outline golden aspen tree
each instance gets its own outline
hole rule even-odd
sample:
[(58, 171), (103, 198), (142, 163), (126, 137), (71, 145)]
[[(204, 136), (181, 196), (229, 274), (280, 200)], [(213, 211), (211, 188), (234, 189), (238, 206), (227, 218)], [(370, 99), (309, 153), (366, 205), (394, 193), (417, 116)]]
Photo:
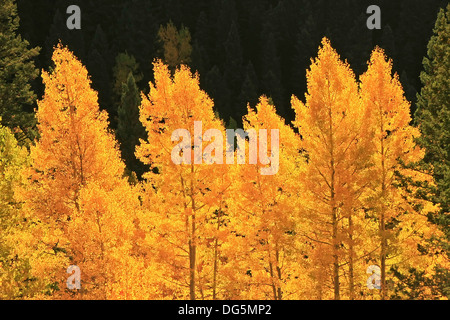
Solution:
[(31, 253), (26, 249), (27, 237), (30, 232), (31, 226), (25, 219), (20, 209), (20, 205), (15, 196), (15, 191), (18, 185), (23, 183), (20, 173), (24, 166), (26, 166), (28, 159), (28, 153), (26, 148), (19, 146), (17, 141), (12, 132), (9, 128), (4, 127), (0, 124), (0, 300), (11, 299), (19, 299), (30, 298), (44, 288), (46, 284), (34, 278), (31, 272), (28, 261)]
[(117, 180), (116, 188), (107, 191), (94, 181), (81, 189), (80, 196), (80, 211), (74, 213), (72, 221), (69, 225), (67, 234), (71, 242), (72, 253), (80, 260), (76, 265), (82, 270), (84, 283), (83, 299), (153, 299), (158, 298), (152, 292), (152, 276), (150, 267), (145, 267), (142, 254), (133, 249), (135, 243), (136, 221), (140, 216), (140, 204), (136, 196), (136, 191), (131, 188), (125, 180)]
[[(342, 62), (328, 40), (324, 38), (317, 57), (307, 72), (307, 91), (305, 104), (293, 96), (292, 105), (296, 113), (295, 126), (299, 128), (299, 132), (302, 138), (301, 145), (307, 159), (307, 168), (303, 178), (304, 184), (304, 196), (307, 200), (305, 215), (311, 226), (303, 231), (303, 235), (315, 249), (310, 258), (317, 260), (314, 264), (320, 266), (312, 275), (318, 282), (318, 298), (341, 298), (343, 278), (341, 274), (343, 264), (351, 266), (356, 257), (351, 239), (355, 236), (351, 224), (357, 217), (353, 216), (358, 211), (353, 209), (360, 207), (358, 203), (367, 182), (367, 167), (370, 154), (365, 137), (367, 133), (364, 122), (366, 111), (359, 101), (358, 88), (354, 74), (347, 63)], [(333, 295), (329, 296), (323, 289), (328, 285), (333, 288)], [(331, 272), (331, 283), (327, 279)]]
[[(248, 105), (248, 113), (243, 119), (245, 132), (249, 135), (246, 154), (247, 160), (245, 164), (240, 164), (236, 166), (237, 171), (232, 191), (236, 196), (233, 200), (233, 217), (230, 228), (236, 231), (236, 241), (240, 241), (242, 245), (234, 246), (234, 250), (241, 248), (236, 258), (240, 260), (236, 270), (243, 274), (240, 281), (247, 285), (243, 289), (240, 298), (249, 299), (269, 299), (278, 300), (299, 298), (299, 286), (301, 282), (302, 273), (295, 241), (297, 224), (296, 219), (299, 214), (299, 198), (297, 193), (299, 181), (299, 172), (302, 168), (302, 160), (299, 156), (299, 143), (300, 139), (281, 117), (276, 114), (275, 108), (266, 97), (261, 97), (254, 111)], [(256, 144), (259, 157), (257, 162), (251, 159), (251, 150), (256, 150)], [(265, 169), (270, 169), (270, 174), (263, 174)]]
[[(97, 102), (97, 94), (90, 86), (90, 80), (86, 69), (68, 49), (59, 44), (52, 55), (55, 66), (52, 73), (43, 72), (42, 76), (45, 87), (45, 93), (43, 98), (38, 104), (37, 116), (40, 139), (31, 150), (34, 171), (39, 179), (34, 179), (40, 190), (41, 196), (36, 204), (41, 207), (44, 216), (53, 216), (62, 226), (66, 223), (74, 209), (79, 209), (79, 194), (82, 187), (91, 181), (97, 181), (102, 187), (112, 190), (116, 182), (113, 178), (120, 179), (124, 170), (124, 166), (120, 158), (114, 138), (108, 131), (107, 115), (105, 111), (100, 111)], [(53, 197), (45, 197), (45, 193), (50, 193)]]
[(127, 241), (133, 234), (133, 218), (134, 212), (132, 203), (126, 210), (121, 202), (132, 202), (133, 195), (123, 177), (124, 167), (114, 137), (108, 130), (107, 113), (99, 110), (96, 93), (90, 86), (91, 82), (86, 69), (78, 59), (65, 47), (60, 44), (55, 48), (53, 55), (54, 68), (51, 73), (46, 72), (42, 73), (45, 90), (44, 98), (38, 102), (37, 118), (40, 138), (31, 149), (31, 165), (24, 173), (28, 180), (27, 186), (21, 192), (25, 210), (31, 219), (36, 222), (34, 234), (37, 245), (46, 246), (50, 256), (63, 253), (64, 264), (43, 266), (41, 257), (35, 257), (34, 266), (42, 275), (52, 277), (56, 287), (55, 292), (60, 298), (71, 298), (65, 290), (67, 275), (66, 270), (70, 263), (82, 268), (82, 287), (79, 298), (100, 299), (109, 299), (107, 283), (109, 278), (114, 279), (114, 273), (107, 264), (113, 252), (120, 252), (120, 256), (125, 256), (130, 245)]
[(431, 176), (413, 169), (409, 166), (423, 158), (425, 152), (416, 145), (415, 139), (421, 134), (418, 129), (411, 126), (410, 103), (405, 99), (403, 90), (397, 74), (392, 75), (392, 60), (388, 60), (382, 49), (376, 48), (373, 52), (370, 59), (367, 72), (362, 75), (360, 86), (362, 102), (370, 113), (366, 120), (366, 125), (370, 127), (372, 140), (374, 147), (372, 172), (371, 195), (372, 201), (370, 206), (378, 222), (379, 257), (377, 260), (381, 269), (381, 299), (388, 299), (388, 272), (394, 268), (400, 268), (404, 270), (409, 268), (424, 269), (431, 274), (434, 263), (433, 259), (417, 251), (420, 246), (426, 247), (425, 240), (438, 232), (437, 228), (428, 221), (427, 214), (436, 210), (431, 202), (414, 197), (418, 189), (412, 184), (408, 184), (406, 188), (400, 188), (399, 176), (406, 179), (432, 182)]
[(229, 227), (231, 220), (231, 211), (230, 200), (235, 197), (231, 197), (231, 187), (233, 183), (233, 168), (229, 167), (225, 170), (221, 171), (216, 184), (221, 187), (216, 190), (217, 204), (212, 216), (210, 216), (205, 227), (205, 245), (208, 249), (201, 263), (206, 266), (212, 273), (212, 279), (209, 280), (212, 293), (212, 300), (232, 298), (228, 289), (227, 285), (230, 279), (227, 275), (227, 271), (231, 271), (226, 248), (230, 241), (234, 237)]
[[(224, 127), (221, 121), (217, 119), (213, 111), (213, 102), (199, 86), (199, 77), (191, 73), (188, 67), (183, 65), (177, 69), (172, 77), (167, 65), (158, 60), (154, 62), (154, 83), (150, 83), (150, 94), (141, 96), (140, 119), (148, 133), (148, 139), (137, 147), (136, 155), (142, 162), (151, 166), (151, 170), (143, 175), (146, 180), (145, 192), (152, 216), (151, 220), (144, 223), (147, 227), (149, 241), (157, 241), (153, 253), (160, 263), (161, 291), (165, 297), (176, 298), (203, 299), (210, 298), (212, 294), (205, 292), (211, 282), (204, 277), (210, 272), (211, 265), (205, 257), (211, 220), (220, 206), (223, 192), (227, 190), (227, 182), (222, 179), (226, 173), (227, 166), (221, 162), (225, 150), (223, 141)], [(204, 155), (209, 149), (211, 157), (205, 159)], [(207, 147), (205, 140), (212, 142)]]
[(27, 150), (19, 146), (12, 132), (7, 128), (0, 126), (0, 299), (49, 299), (57, 284), (52, 277), (40, 271), (51, 268), (56, 265), (64, 265), (68, 260), (62, 252), (58, 252), (57, 246), (49, 247), (44, 243), (50, 243), (49, 238), (41, 232), (36, 232), (49, 228), (49, 224), (37, 226), (37, 222), (28, 216), (22, 208), (24, 199), (20, 199), (20, 190), (27, 185), (20, 172), (29, 165), (29, 155)]

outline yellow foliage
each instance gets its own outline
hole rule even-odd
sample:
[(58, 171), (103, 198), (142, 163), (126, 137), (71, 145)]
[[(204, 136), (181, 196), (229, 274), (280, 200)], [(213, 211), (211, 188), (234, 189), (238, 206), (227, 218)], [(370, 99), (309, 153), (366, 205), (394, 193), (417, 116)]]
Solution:
[[(54, 70), (42, 73), (45, 92), (37, 111), (39, 138), (28, 152), (16, 146), (10, 132), (0, 129), (0, 298), (11, 299), (259, 299), (386, 299), (394, 295), (401, 298), (399, 274), (406, 275), (415, 269), (428, 281), (438, 265), (449, 268), (448, 258), (438, 250), (438, 241), (442, 234), (428, 219), (439, 209), (424, 197), (419, 182), (433, 184), (432, 176), (415, 169), (414, 163), (422, 159), (425, 153), (414, 143), (420, 132), (411, 125), (410, 107), (397, 76), (392, 74), (392, 63), (378, 47), (373, 51), (367, 70), (358, 83), (349, 65), (343, 61), (325, 37), (307, 73), (307, 93), (303, 102), (293, 95), (291, 102), (296, 116), (293, 127), (285, 123), (267, 97), (262, 96), (255, 107), (248, 106), (242, 121), (249, 140), (236, 137), (245, 150), (229, 148), (225, 126), (214, 112), (214, 102), (200, 87), (199, 75), (180, 64), (190, 36), (170, 25), (160, 30), (160, 38), (164, 40), (168, 65), (159, 60), (153, 61), (154, 81), (149, 83), (150, 93), (141, 95), (140, 119), (148, 135), (136, 148), (136, 157), (150, 167), (142, 182), (130, 186), (124, 175), (125, 168), (113, 135), (108, 128), (108, 114), (100, 109), (86, 68), (68, 49), (59, 44), (53, 54)], [(381, 271), (381, 291), (369, 290), (367, 268), (377, 264)], [(68, 290), (66, 284), (70, 264), (81, 269), (81, 289)], [(442, 298), (430, 285), (419, 289), (421, 298)], [(204, 155), (209, 153), (215, 157), (209, 163)], [(259, 156), (252, 159), (252, 149)]]

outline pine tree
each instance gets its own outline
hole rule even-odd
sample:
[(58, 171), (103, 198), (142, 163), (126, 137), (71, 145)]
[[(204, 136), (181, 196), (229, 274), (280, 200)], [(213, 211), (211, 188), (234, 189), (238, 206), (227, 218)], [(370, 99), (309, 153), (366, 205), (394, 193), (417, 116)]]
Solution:
[(86, 59), (86, 47), (83, 29), (79, 30), (69, 30), (66, 25), (66, 20), (65, 11), (70, 2), (68, 0), (65, 8), (63, 3), (59, 2), (54, 14), (52, 23), (49, 27), (49, 29), (46, 33), (46, 38), (43, 47), (45, 51), (43, 53), (45, 66), (51, 65), (54, 48), (60, 42), (70, 47), (72, 51), (76, 54), (79, 59)]
[(192, 66), (202, 75), (206, 75), (211, 65), (210, 59), (211, 61), (212, 41), (211, 26), (209, 22), (207, 14), (203, 11), (201, 11), (198, 16), (197, 21), (195, 25), (195, 34), (193, 34)]
[[(35, 125), (34, 115), (30, 112), (30, 106), (33, 104), (36, 97), (31, 88), (30, 82), (38, 76), (38, 71), (35, 67), (33, 60), (38, 54), (40, 49), (38, 47), (29, 49), (29, 42), (16, 33), (19, 27), (19, 18), (17, 14), (17, 6), (14, 0), (6, 0), (1, 2), (0, 7), (0, 45), (1, 49), (0, 60), (0, 116), (4, 125), (13, 129), (15, 133), (21, 132), (27, 134), (31, 128)], [(22, 133), (20, 140), (24, 138)]]
[(448, 80), (450, 77), (450, 50), (448, 45), (450, 34), (450, 27), (449, 18), (450, 6), (447, 6), (446, 10), (442, 9), (439, 14), (436, 23), (433, 36), (428, 45), (428, 56), (424, 58), (423, 62), (425, 71), (421, 73), (421, 80), (424, 86), (418, 96), (418, 109), (416, 113), (416, 121), (423, 135), (419, 140), (421, 145), (426, 148), (426, 153), (424, 161), (433, 165), (434, 169), (434, 176), (438, 185), (437, 196), (437, 202), (440, 203), (442, 212), (450, 212), (450, 159), (448, 155), (450, 152), (450, 137), (447, 130), (450, 126), (450, 91)]
[(136, 85), (135, 79), (132, 72), (130, 72), (127, 79), (126, 83), (123, 83), (122, 90), (121, 102), (118, 108), (118, 126), (116, 131), (116, 135), (121, 149), (123, 158), (131, 177), (133, 172), (137, 175), (137, 178), (141, 178), (145, 170), (145, 168), (141, 162), (135, 158), (135, 147), (139, 144), (139, 140), (145, 138), (145, 130), (142, 124), (139, 120), (139, 108), (141, 101), (140, 93)]
[(122, 2), (122, 8), (118, 22), (118, 26), (114, 28), (115, 34), (115, 41), (111, 44), (113, 48), (113, 52), (117, 53), (126, 51), (135, 57), (141, 68), (145, 79), (150, 79), (152, 75), (151, 72), (152, 67), (149, 61), (156, 56), (158, 36), (157, 36), (159, 27), (162, 22), (162, 18), (158, 15), (160, 8), (157, 7), (161, 4), (154, 4), (144, 0)]
[(100, 24), (97, 25), (95, 33), (90, 45), (89, 52), (87, 55), (86, 66), (88, 69), (91, 77), (93, 89), (97, 91), (100, 108), (107, 111), (111, 118), (111, 127), (115, 129), (117, 125), (116, 121), (117, 111), (112, 104), (113, 101), (112, 96), (112, 90), (111, 86), (112, 78), (111, 66), (113, 62), (107, 38)]
[(124, 52), (117, 55), (115, 59), (115, 65), (113, 68), (113, 83), (112, 85), (114, 97), (114, 103), (116, 108), (120, 105), (123, 89), (123, 84), (126, 84), (131, 71), (135, 82), (137, 86), (143, 78), (143, 74), (139, 72), (139, 64), (136, 60), (134, 56)]
[[(450, 171), (450, 88), (449, 84), (450, 74), (450, 50), (449, 46), (450, 30), (450, 4), (445, 9), (441, 9), (436, 22), (433, 35), (428, 45), (428, 54), (423, 61), (424, 71), (420, 74), (423, 87), (418, 97), (416, 116), (415, 120), (422, 134), (418, 141), (420, 145), (426, 150), (423, 162), (433, 167), (433, 176), (436, 182), (436, 187), (434, 191), (435, 197), (434, 202), (440, 205), (440, 215), (434, 221), (440, 225), (446, 236), (442, 240), (442, 246), (446, 253), (450, 254)], [(447, 276), (447, 280), (443, 282), (444, 287), (450, 287), (448, 273), (444, 267), (443, 271)], [(448, 290), (444, 293), (449, 296)]]
[(254, 70), (253, 65), (250, 61), (247, 65), (245, 76), (238, 99), (237, 99), (239, 107), (246, 104), (255, 105), (258, 100), (258, 93), (259, 89), (258, 80)]
[(243, 70), (243, 55), (240, 36), (238, 32), (238, 28), (237, 24), (234, 20), (231, 24), (230, 30), (226, 41), (224, 44), (224, 48), (225, 57), (223, 63), (224, 79), (228, 85), (230, 92), (231, 108), (222, 114), (225, 120), (232, 116), (240, 118), (244, 115), (245, 105), (237, 105), (239, 93), (240, 93), (243, 77), (242, 68)]
[(273, 33), (269, 33), (266, 37), (262, 52), (262, 69), (263, 71), (261, 84), (263, 92), (273, 99), (278, 108), (277, 113), (286, 118), (286, 111), (284, 107), (284, 90), (282, 84), (282, 78), (280, 58), (277, 51), (278, 46)]
[(206, 75), (205, 80), (205, 88), (208, 93), (214, 100), (214, 105), (215, 111), (219, 113), (220, 118), (225, 119), (227, 114), (230, 114), (231, 104), (231, 91), (223, 74), (217, 65), (214, 65), (209, 71)]

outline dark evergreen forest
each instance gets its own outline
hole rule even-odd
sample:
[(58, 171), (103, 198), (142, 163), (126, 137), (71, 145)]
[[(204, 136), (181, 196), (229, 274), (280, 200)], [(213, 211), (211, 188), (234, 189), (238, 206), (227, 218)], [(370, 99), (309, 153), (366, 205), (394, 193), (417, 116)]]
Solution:
[[(394, 62), (394, 69), (399, 75), (407, 97), (415, 111), (416, 94), (421, 88), (420, 75), (422, 64), (439, 8), (445, 7), (447, 1), (437, 0), (381, 0), (376, 1), (358, 0), (333, 1), (323, 0), (205, 0), (189, 1), (167, 0), (99, 0), (94, 1), (68, 0), (19, 0), (20, 33), (34, 47), (38, 46), (42, 48), (35, 62), (38, 68), (47, 70), (51, 63), (52, 51), (59, 39), (85, 63), (91, 75), (94, 88), (99, 91), (100, 106), (111, 114), (111, 125), (115, 130), (117, 114), (114, 99), (120, 92), (114, 93), (113, 69), (117, 54), (126, 52), (134, 57), (139, 64), (139, 72), (143, 75), (138, 83), (138, 89), (142, 91), (148, 90), (148, 82), (152, 80), (152, 61), (161, 55), (161, 46), (157, 40), (158, 29), (170, 21), (178, 28), (187, 27), (191, 34), (192, 53), (190, 67), (199, 72), (202, 88), (214, 99), (216, 108), (221, 118), (228, 122), (231, 117), (239, 123), (246, 110), (247, 101), (254, 107), (260, 94), (265, 94), (272, 98), (279, 114), (290, 123), (293, 118), (293, 112), (289, 105), (291, 94), (302, 98), (306, 89), (306, 70), (310, 64), (310, 60), (316, 53), (322, 37), (327, 36), (343, 59), (347, 59), (357, 76), (365, 72), (370, 53), (376, 45), (382, 47)], [(66, 8), (72, 4), (78, 5), (82, 11), (82, 30), (68, 30), (66, 26)], [(368, 30), (366, 26), (367, 15), (366, 10), (371, 3), (379, 5), (382, 12), (382, 30)], [(40, 97), (44, 91), (39, 76), (34, 83), (34, 90)]]

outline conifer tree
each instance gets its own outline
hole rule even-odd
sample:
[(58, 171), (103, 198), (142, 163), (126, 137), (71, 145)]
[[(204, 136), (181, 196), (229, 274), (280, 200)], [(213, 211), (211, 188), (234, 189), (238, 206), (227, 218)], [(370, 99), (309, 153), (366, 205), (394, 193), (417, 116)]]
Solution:
[[(30, 82), (38, 76), (38, 71), (35, 67), (33, 60), (38, 54), (40, 49), (38, 47), (30, 49), (28, 41), (22, 38), (17, 32), (19, 25), (19, 18), (17, 14), (17, 6), (14, 0), (5, 0), (0, 3), (0, 45), (1, 49), (0, 58), (0, 116), (4, 125), (13, 129), (15, 133), (21, 132), (26, 134), (35, 124), (34, 116), (30, 107), (33, 104), (36, 97), (31, 88)], [(23, 139), (23, 135), (17, 138)]]
[(113, 63), (113, 59), (107, 37), (100, 24), (98, 24), (86, 55), (86, 67), (88, 68), (92, 83), (92, 88), (98, 92), (98, 102), (102, 110), (106, 110), (110, 117), (110, 124), (112, 128), (116, 128), (117, 124), (116, 121), (117, 109), (113, 107), (112, 90), (111, 86), (112, 78), (111, 66)]
[[(415, 121), (422, 134), (418, 141), (425, 150), (424, 163), (432, 166), (433, 174), (436, 184), (434, 191), (435, 197), (434, 202), (440, 205), (440, 215), (434, 220), (441, 227), (445, 234), (441, 244), (446, 253), (450, 255), (450, 157), (450, 87), (449, 83), (450, 75), (450, 49), (449, 45), (450, 37), (450, 3), (446, 8), (440, 10), (436, 22), (433, 35), (428, 45), (428, 54), (423, 60), (424, 71), (421, 73), (422, 89), (418, 95), (417, 110), (415, 114)], [(441, 290), (449, 297), (449, 272), (445, 268), (441, 271), (447, 275), (446, 279)]]
[(450, 72), (450, 49), (448, 44), (450, 36), (450, 25), (449, 21), (450, 9), (450, 4), (446, 9), (442, 9), (439, 13), (433, 35), (428, 45), (428, 56), (423, 59), (424, 70), (421, 75), (423, 87), (418, 97), (418, 108), (416, 114), (416, 121), (422, 133), (419, 143), (426, 149), (424, 161), (433, 165), (434, 171), (434, 175), (437, 185), (437, 201), (441, 206), (442, 212), (450, 212), (450, 136), (448, 132), (450, 125), (450, 88), (449, 84)]
[(130, 72), (126, 82), (122, 86), (122, 91), (121, 102), (118, 108), (118, 126), (116, 131), (116, 135), (122, 152), (122, 156), (131, 176), (133, 171), (139, 179), (144, 172), (145, 168), (141, 161), (136, 159), (135, 152), (136, 147), (139, 143), (139, 140), (145, 138), (145, 130), (142, 124), (139, 120), (139, 107), (141, 102), (141, 98), (132, 72)]
[(131, 72), (137, 85), (141, 81), (143, 77), (142, 73), (139, 73), (139, 64), (136, 60), (134, 56), (124, 52), (117, 55), (115, 59), (115, 65), (113, 69), (113, 85), (112, 83), (114, 98), (114, 103), (116, 107), (120, 104), (123, 90), (123, 84), (126, 84), (130, 73)]

